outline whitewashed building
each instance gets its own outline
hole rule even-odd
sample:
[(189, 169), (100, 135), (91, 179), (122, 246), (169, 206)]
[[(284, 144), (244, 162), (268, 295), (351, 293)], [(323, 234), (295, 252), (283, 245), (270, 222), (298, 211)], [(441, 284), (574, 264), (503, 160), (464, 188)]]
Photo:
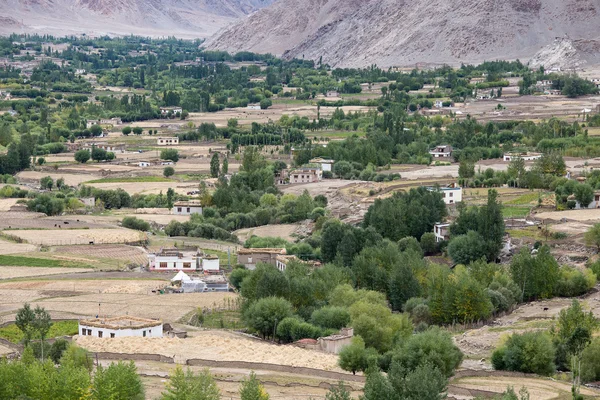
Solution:
[(220, 271), (220, 261), (218, 256), (211, 255), (207, 255), (202, 258), (202, 270), (205, 272), (212, 273), (216, 273)]
[(434, 233), (437, 244), (444, 241), (448, 241), (450, 238), (450, 224), (446, 223), (439, 223), (434, 225)]
[(202, 207), (200, 202), (181, 201), (181, 202), (175, 202), (172, 210), (172, 214), (179, 215), (189, 215), (197, 213), (198, 214), (202, 214)]
[(151, 165), (150, 162), (144, 161), (140, 161), (139, 163), (138, 161), (138, 166), (143, 168), (148, 167)]
[(314, 158), (309, 161), (310, 164), (316, 164), (320, 165), (321, 169), (324, 173), (326, 171), (330, 172), (332, 171), (332, 167), (335, 162), (335, 160), (319, 158)]
[(446, 158), (448, 159), (452, 157), (453, 149), (451, 145), (442, 145), (438, 146), (434, 149), (429, 152), (429, 153), (434, 159), (437, 158)]
[(169, 114), (170, 113), (172, 113), (172, 115), (176, 115), (179, 114), (180, 116), (183, 111), (181, 107), (161, 107), (160, 109), (162, 117), (163, 116), (165, 116)]
[(179, 143), (179, 138), (177, 137), (170, 137), (168, 138), (158, 138), (157, 141), (157, 145), (163, 146), (178, 145)]
[(320, 168), (302, 168), (291, 171), (289, 177), (289, 182), (292, 184), (305, 183), (309, 183), (318, 182), (322, 180), (323, 172)]
[(149, 269), (151, 270), (167, 272), (178, 271), (190, 272), (199, 270), (202, 262), (202, 258), (200, 253), (197, 248), (186, 248), (182, 249), (174, 248), (165, 248), (156, 253), (152, 253), (148, 255), (149, 261)]
[(101, 338), (136, 337), (163, 337), (163, 323), (159, 320), (141, 318), (126, 316), (120, 316), (122, 317), (85, 319), (79, 321), (79, 335), (84, 336), (91, 336)]
[(508, 153), (504, 154), (503, 159), (505, 162), (509, 162), (515, 159), (521, 158), (524, 161), (534, 161), (541, 158), (543, 154), (539, 153), (536, 153), (525, 152), (521, 153)]
[(446, 205), (450, 205), (462, 202), (462, 187), (453, 184), (446, 187), (428, 187), (427, 189), (430, 191), (438, 191), (442, 193), (444, 202)]

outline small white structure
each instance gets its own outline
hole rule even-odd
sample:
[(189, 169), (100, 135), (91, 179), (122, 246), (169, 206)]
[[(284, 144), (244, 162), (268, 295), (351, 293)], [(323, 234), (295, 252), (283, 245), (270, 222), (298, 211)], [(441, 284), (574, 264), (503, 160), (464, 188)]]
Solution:
[(541, 158), (543, 154), (539, 153), (534, 153), (525, 152), (521, 153), (508, 153), (504, 154), (503, 159), (505, 162), (509, 162), (513, 160), (513, 159), (517, 159), (520, 158), (525, 161), (533, 161)]
[(174, 206), (172, 210), (172, 214), (179, 215), (189, 215), (197, 213), (198, 214), (202, 214), (202, 205), (198, 202), (187, 202), (183, 201), (174, 203)]
[(284, 272), (287, 268), (288, 263), (292, 261), (299, 261), (299, 259), (294, 255), (277, 255), (276, 260), (276, 267), (282, 272)]
[(218, 257), (213, 255), (208, 255), (202, 258), (202, 268), (204, 272), (214, 273), (220, 271), (220, 261)]
[(600, 208), (600, 191), (596, 191), (595, 190), (593, 199), (587, 207), (582, 207), (581, 202), (577, 201), (575, 196), (573, 195), (569, 196), (568, 199), (570, 201), (575, 201), (576, 203), (574, 209), (596, 209)]
[(191, 278), (184, 272), (183, 271), (179, 271), (171, 280), (171, 282), (186, 282), (191, 280)]
[(99, 125), (99, 121), (97, 120), (87, 120), (86, 123), (86, 129), (90, 129), (91, 127), (95, 125)]
[(332, 167), (335, 162), (335, 160), (319, 158), (314, 158), (309, 161), (310, 164), (319, 164), (321, 168), (321, 170), (325, 172), (326, 171), (330, 172), (332, 171)]
[(442, 145), (438, 146), (429, 152), (430, 155), (434, 158), (451, 158), (452, 156), (453, 149), (451, 145)]
[(457, 187), (459, 186), (453, 184), (446, 187), (427, 187), (427, 190), (432, 191), (438, 191), (442, 193), (444, 202), (446, 205), (450, 205), (462, 202), (462, 187)]
[(318, 182), (322, 180), (322, 173), (323, 171), (319, 168), (302, 168), (290, 172), (289, 179), (290, 184), (305, 183), (309, 183)]
[(249, 105), (248, 104), (247, 109), (254, 110), (261, 110), (261, 109), (260, 105)]
[(434, 225), (434, 233), (437, 244), (444, 241), (448, 241), (450, 238), (450, 234), (449, 227), (450, 229), (450, 224), (446, 223), (439, 223)]
[(163, 337), (163, 323), (159, 320), (141, 318), (125, 316), (110, 318), (99, 318), (79, 320), (79, 334), (82, 336), (92, 336), (100, 338), (135, 337)]
[(161, 115), (164, 116), (169, 115), (167, 114), (172, 113), (172, 115), (176, 115), (179, 114), (180, 116), (183, 111), (181, 107), (160, 107)]
[(81, 75), (86, 73), (86, 70), (84, 69), (76, 69), (75, 74), (77, 75)]
[(150, 162), (144, 161), (140, 161), (138, 164), (138, 166), (143, 168), (148, 167), (151, 165)]
[(177, 249), (179, 248), (170, 248), (166, 249), (162, 249), (156, 253), (148, 254), (149, 262), (149, 269), (152, 271), (159, 271), (168, 272), (177, 271), (192, 272), (200, 269), (202, 258), (197, 248)]
[(339, 92), (335, 91), (329, 91), (326, 93), (326, 97), (329, 98), (338, 98), (340, 97)]
[(170, 137), (168, 138), (158, 138), (157, 141), (157, 145), (163, 146), (178, 145), (179, 143), (179, 138), (177, 137)]

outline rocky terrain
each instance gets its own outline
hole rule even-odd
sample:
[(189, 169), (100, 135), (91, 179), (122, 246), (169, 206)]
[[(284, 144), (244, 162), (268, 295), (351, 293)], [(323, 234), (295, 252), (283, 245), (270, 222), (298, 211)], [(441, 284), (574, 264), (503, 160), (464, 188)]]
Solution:
[(558, 37), (570, 37), (576, 39), (595, 39), (598, 35), (596, 27), (600, 24), (600, 3), (595, 0), (511, 0), (500, 2), (493, 0), (460, 0), (445, 2), (439, 0), (421, 1), (395, 0), (281, 0), (224, 29), (208, 40), (206, 48), (237, 51), (269, 52), (289, 58), (297, 57), (318, 60), (321, 56), (324, 62), (337, 67), (364, 67), (375, 63), (383, 67), (413, 65), (417, 63), (474, 63), (497, 58), (527, 60)]
[(135, 34), (147, 36), (175, 36), (185, 38), (204, 38), (224, 27), (264, 6), (271, 4), (274, 0), (1, 0), (0, 5), (0, 34), (21, 33), (33, 33), (62, 35), (79, 34), (85, 33), (89, 35), (122, 35)]
[(600, 40), (589, 40), (583, 39), (573, 40), (566, 38), (557, 38), (553, 43), (541, 49), (530, 61), (531, 67), (536, 68), (543, 66), (546, 70), (555, 69), (565, 70), (572, 69), (580, 69), (589, 65), (600, 65)]

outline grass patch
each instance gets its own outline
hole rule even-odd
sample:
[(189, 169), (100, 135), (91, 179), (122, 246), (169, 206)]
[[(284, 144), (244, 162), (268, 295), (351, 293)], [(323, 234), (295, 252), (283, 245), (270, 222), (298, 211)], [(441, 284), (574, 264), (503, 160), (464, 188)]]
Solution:
[(506, 218), (523, 218), (530, 214), (531, 209), (528, 207), (504, 206), (502, 210), (503, 216)]
[(128, 183), (161, 182), (173, 182), (172, 180), (167, 178), (156, 176), (145, 176), (141, 177), (135, 177), (113, 178), (107, 178), (89, 181), (85, 182), (87, 184), (114, 183)]
[(241, 313), (238, 311), (221, 311), (217, 312), (211, 312), (203, 314), (203, 317), (198, 317), (198, 323), (202, 328), (213, 329), (227, 329), (234, 330), (246, 328), (246, 325), (242, 322), (241, 317)]
[[(70, 336), (78, 334), (78, 321), (59, 321), (53, 323), (49, 331), (46, 339), (62, 336)], [(23, 338), (23, 334), (14, 323), (0, 329), (0, 337), (16, 344), (20, 342)], [(35, 337), (32, 339), (39, 339), (41, 338), (33, 336)]]
[(529, 321), (513, 324), (509, 326), (493, 327), (489, 328), (489, 332), (500, 332), (520, 330), (548, 329), (552, 327), (555, 323), (555, 321), (550, 319), (544, 319), (542, 320), (537, 320)]
[(504, 203), (507, 205), (529, 205), (535, 202), (536, 204), (539, 198), (540, 198), (540, 194), (536, 192), (532, 192), (523, 195), (519, 197), (506, 202)]
[(509, 229), (505, 231), (513, 238), (524, 238), (541, 239), (541, 236), (538, 229), (534, 227), (534, 229), (529, 228), (515, 229)]
[(0, 255), (0, 266), (31, 267), (42, 267), (55, 268), (59, 267), (64, 268), (93, 268), (87, 265), (83, 265), (72, 262), (62, 260), (38, 258), (27, 257), (10, 255)]

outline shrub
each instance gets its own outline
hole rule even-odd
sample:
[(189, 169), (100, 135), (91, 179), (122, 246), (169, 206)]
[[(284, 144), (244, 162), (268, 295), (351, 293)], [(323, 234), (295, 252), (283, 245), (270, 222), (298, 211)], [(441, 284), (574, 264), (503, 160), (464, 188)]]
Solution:
[(243, 314), (244, 319), (250, 327), (260, 334), (264, 338), (276, 334), (275, 330), (277, 326), (277, 321), (282, 321), (286, 318), (292, 316), (292, 306), (290, 302), (282, 298), (276, 297), (266, 297), (258, 300), (248, 307)]
[(529, 373), (534, 373), (542, 375), (551, 375), (555, 370), (554, 360), (555, 358), (555, 349), (550, 336), (545, 333), (535, 332), (528, 332), (523, 334), (513, 334), (508, 340), (504, 346), (496, 350), (492, 356), (492, 364), (495, 369)]
[(343, 307), (327, 306), (320, 309), (314, 311), (311, 316), (311, 323), (318, 326), (325, 328), (340, 329), (347, 326), (350, 322), (350, 315), (347, 309)]
[(163, 176), (167, 178), (173, 176), (175, 172), (174, 168), (169, 166), (168, 166), (164, 168), (163, 172)]
[(149, 231), (150, 229), (150, 224), (147, 222), (143, 220), (139, 219), (135, 217), (125, 217), (122, 222), (122, 226), (131, 229), (142, 231)]

